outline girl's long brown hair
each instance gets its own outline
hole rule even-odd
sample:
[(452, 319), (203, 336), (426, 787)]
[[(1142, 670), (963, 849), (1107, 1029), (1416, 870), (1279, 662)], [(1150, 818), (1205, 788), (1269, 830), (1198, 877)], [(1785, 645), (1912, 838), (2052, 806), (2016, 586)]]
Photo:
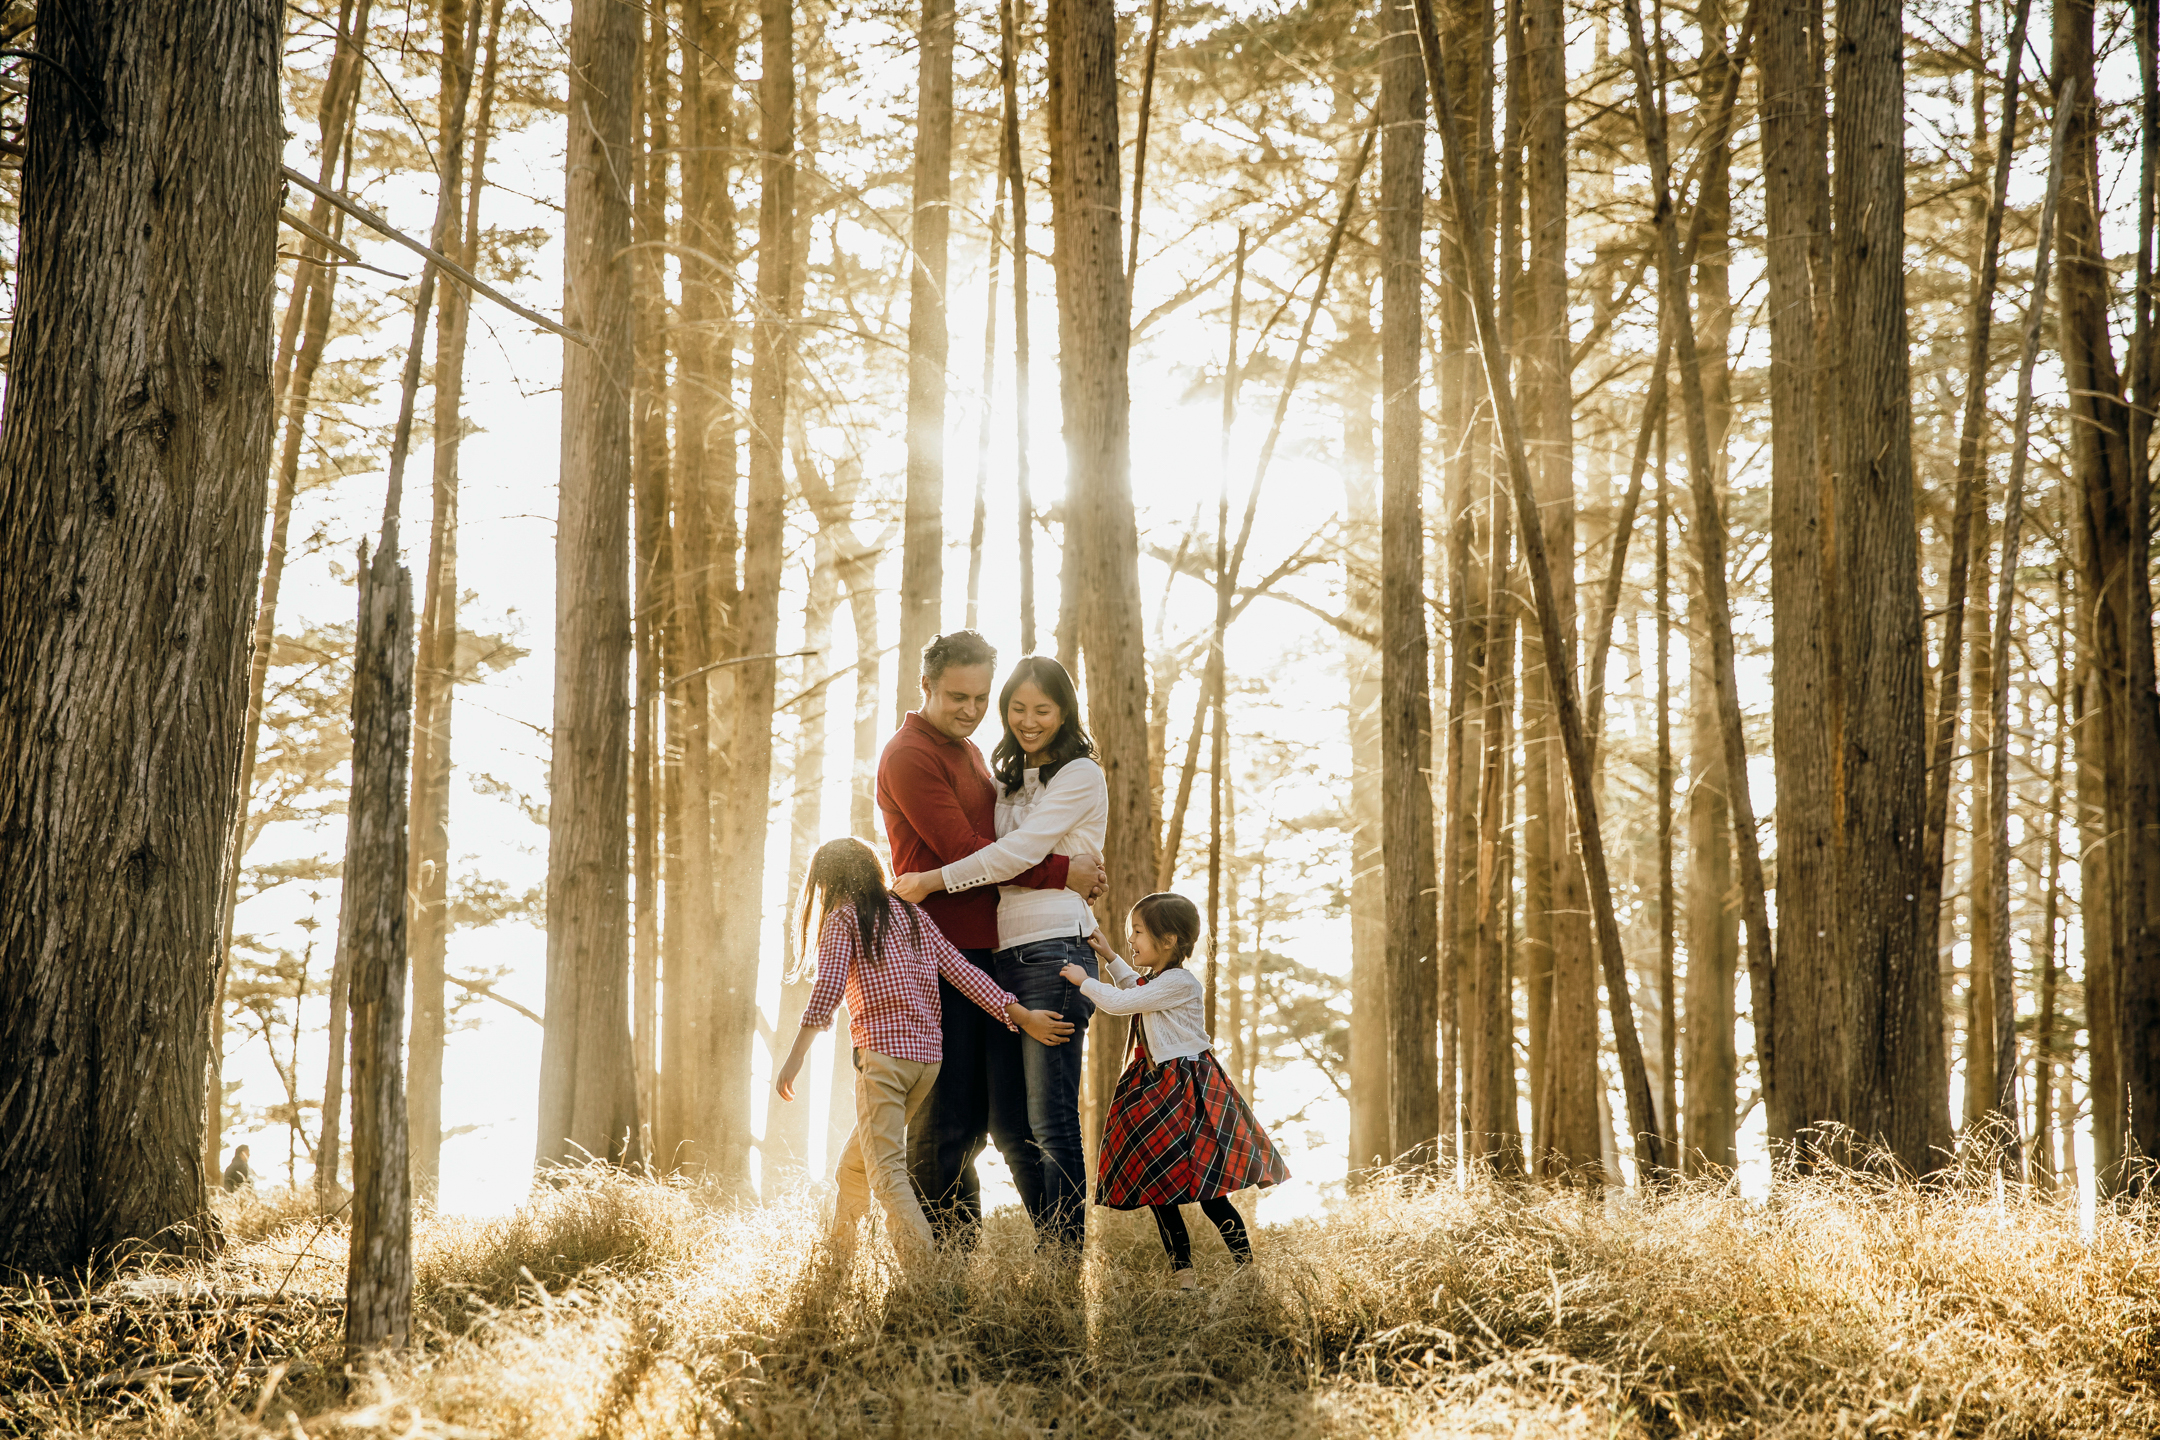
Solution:
[[(892, 905), (883, 867), (872, 847), (851, 835), (824, 843), (813, 855), (806, 874), (799, 905), (798, 979), (815, 969), (815, 936), (821, 936), (825, 921), (844, 907), (852, 907), (866, 964), (879, 959), (879, 949), (892, 924)], [(911, 922), (919, 932), (919, 913), (907, 906)]]

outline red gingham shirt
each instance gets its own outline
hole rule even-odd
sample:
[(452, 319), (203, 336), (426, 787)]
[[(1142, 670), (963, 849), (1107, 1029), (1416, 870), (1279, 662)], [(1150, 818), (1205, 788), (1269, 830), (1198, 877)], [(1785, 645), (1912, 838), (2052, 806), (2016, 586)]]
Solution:
[(877, 960), (865, 964), (858, 918), (851, 904), (828, 913), (822, 921), (816, 981), (801, 1020), (802, 1028), (824, 1030), (844, 992), (850, 1015), (853, 1046), (892, 1058), (928, 1064), (942, 1062), (941, 1010), (937, 980), (940, 974), (970, 999), (1014, 1030), (1004, 1007), (1017, 1002), (955, 948), (921, 910), (896, 897), (889, 897), (892, 914)]

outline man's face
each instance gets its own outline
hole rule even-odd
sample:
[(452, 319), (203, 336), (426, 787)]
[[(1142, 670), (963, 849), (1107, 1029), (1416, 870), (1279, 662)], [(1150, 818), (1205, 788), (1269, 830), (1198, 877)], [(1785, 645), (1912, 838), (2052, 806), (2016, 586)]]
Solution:
[(993, 674), (993, 666), (985, 663), (972, 665), (948, 664), (934, 680), (927, 678), (922, 679), (923, 702), (919, 712), (922, 718), (947, 737), (956, 741), (967, 740), (978, 727), (988, 712)]

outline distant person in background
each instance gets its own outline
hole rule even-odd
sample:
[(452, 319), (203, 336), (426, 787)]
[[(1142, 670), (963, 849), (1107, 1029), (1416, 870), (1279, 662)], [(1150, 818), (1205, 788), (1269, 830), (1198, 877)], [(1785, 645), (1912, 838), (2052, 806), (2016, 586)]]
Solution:
[(1066, 966), (1092, 972), (1096, 959), (1087, 939), (1099, 928), (1088, 901), (1071, 890), (1045, 891), (1011, 883), (1053, 854), (1098, 854), (1105, 844), (1109, 809), (1106, 777), (1082, 723), (1075, 688), (1066, 669), (1053, 657), (1031, 656), (1018, 661), (998, 697), (1003, 734), (992, 754), (992, 772), (998, 784), (994, 818), (997, 841), (934, 871), (899, 875), (894, 891), (910, 901), (944, 892), (953, 898), (997, 885), (995, 980), (1030, 1006), (1053, 1009), (1078, 1027), (1072, 1043), (1053, 1050), (1018, 1037), (992, 1037), (990, 1056), (991, 1095), (1023, 1093), (1029, 1130), (1027, 1167), (1014, 1166), (1016, 1183), (1042, 1245), (1078, 1248), (1084, 1243), (1087, 1181), (1079, 1108), (1086, 1027), (1094, 1005), (1058, 978)]
[(229, 1193), (253, 1186), (252, 1173), (249, 1161), (250, 1147), (243, 1143), (235, 1149), (230, 1162), (223, 1175), (223, 1189)]
[[(963, 629), (938, 636), (922, 652), (920, 673), (921, 707), (909, 713), (882, 753), (875, 783), (895, 873), (935, 871), (998, 842), (995, 820), (998, 790), (983, 755), (970, 739), (989, 711), (996, 652), (978, 632)], [(908, 1168), (937, 1240), (973, 1244), (981, 1219), (980, 1182), (974, 1165), (986, 1142), (999, 1146), (1027, 1202), (1038, 1169), (1023, 1087), (993, 1084), (988, 1066), (993, 1044), (1007, 1033), (943, 977), (938, 986), (942, 1016), (943, 1067), (927, 1102), (908, 1130)], [(929, 895), (921, 907), (947, 940), (987, 978), (998, 941), (998, 890), (986, 886), (958, 893)], [(1011, 887), (1091, 896), (1102, 888), (1099, 855), (1053, 854), (1004, 882)]]
[(1130, 913), (1130, 941), (1140, 973), (1119, 958), (1099, 933), (1090, 939), (1116, 986), (1105, 985), (1075, 964), (1061, 974), (1105, 1013), (1133, 1015), (1133, 1055), (1113, 1093), (1099, 1151), (1097, 1203), (1122, 1210), (1149, 1206), (1181, 1289), (1196, 1289), (1190, 1242), (1180, 1207), (1196, 1202), (1240, 1267), (1252, 1259), (1249, 1231), (1228, 1197), (1239, 1189), (1271, 1186), (1289, 1178), (1288, 1167), (1215, 1057), (1205, 1026), (1205, 986), (1185, 966), (1201, 932), (1198, 910), (1189, 899), (1166, 891), (1141, 898)]
[(1025, 1032), (1046, 1047), (1061, 1044), (1073, 1029), (1053, 1012), (1026, 1009), (959, 953), (916, 907), (889, 894), (877, 855), (865, 843), (850, 836), (824, 844), (812, 859), (801, 898), (799, 954), (808, 956), (816, 939), (816, 977), (793, 1048), (775, 1079), (781, 1100), (793, 1101), (795, 1082), (816, 1033), (825, 1029), (844, 993), (849, 1009), (854, 1054), (856, 1123), (835, 1170), (839, 1194), (831, 1236), (833, 1249), (849, 1254), (873, 1193), (886, 1213), (889, 1236), (903, 1263), (917, 1264), (933, 1250), (933, 1235), (905, 1168), (906, 1130), (939, 1079), (942, 1057), (939, 986), (954, 985), (995, 1024)]

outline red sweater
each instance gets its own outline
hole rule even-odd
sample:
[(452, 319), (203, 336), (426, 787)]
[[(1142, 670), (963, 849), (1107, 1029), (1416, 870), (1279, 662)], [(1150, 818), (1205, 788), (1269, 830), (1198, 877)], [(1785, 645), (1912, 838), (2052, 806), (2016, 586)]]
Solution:
[[(912, 711), (880, 755), (876, 792), (890, 846), (895, 875), (935, 870), (997, 842), (994, 826), (996, 786), (982, 754), (972, 742), (952, 740)], [(980, 886), (957, 893), (940, 892), (927, 897), (922, 908), (953, 945), (962, 949), (994, 949), (997, 942), (997, 887)], [(1003, 883), (1024, 888), (1059, 889), (1066, 886), (1070, 858), (1053, 854), (1040, 864)]]

